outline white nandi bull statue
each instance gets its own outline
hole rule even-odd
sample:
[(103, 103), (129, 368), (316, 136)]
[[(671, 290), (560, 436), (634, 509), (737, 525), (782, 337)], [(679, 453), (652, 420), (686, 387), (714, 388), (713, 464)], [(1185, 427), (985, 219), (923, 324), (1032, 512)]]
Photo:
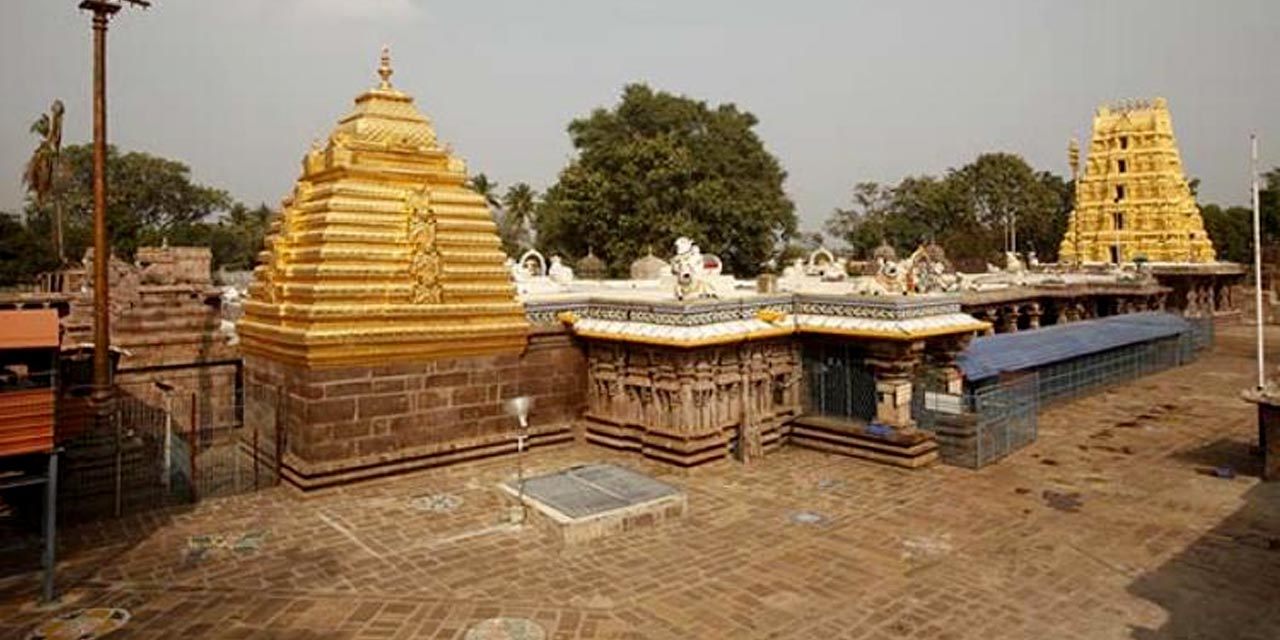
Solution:
[(676, 252), (671, 263), (671, 269), (675, 279), (675, 295), (678, 300), (693, 299), (705, 297), (718, 298), (725, 288), (717, 281), (723, 278), (709, 271), (699, 247), (687, 237), (679, 237), (675, 243)]

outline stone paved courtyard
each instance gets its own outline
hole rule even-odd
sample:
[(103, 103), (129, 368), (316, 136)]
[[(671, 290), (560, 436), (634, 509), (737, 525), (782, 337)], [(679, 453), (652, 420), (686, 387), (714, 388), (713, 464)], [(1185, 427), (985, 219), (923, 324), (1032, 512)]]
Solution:
[[(530, 474), (598, 460), (620, 462), (685, 490), (689, 512), (681, 519), (582, 545), (564, 546), (544, 524), (518, 529), (502, 524), (508, 502), (496, 485), (516, 472), (511, 461), (432, 471), (304, 498), (285, 488), (203, 502), (191, 509), (65, 529), (58, 585), (67, 591), (61, 608), (40, 610), (32, 604), (37, 578), (32, 574), (0, 577), (0, 637), (22, 637), (38, 622), (60, 611), (89, 606), (122, 607), (133, 613), (120, 638), (461, 638), (481, 620), (502, 616), (532, 619), (553, 638), (1280, 638), (1280, 485), (1262, 486), (1249, 447), (1255, 437), (1253, 408), (1238, 397), (1253, 379), (1249, 328), (1222, 329), (1217, 347), (1198, 361), (1043, 413), (1038, 443), (978, 473), (944, 465), (913, 472), (792, 448), (749, 468), (727, 465), (687, 474), (584, 446), (531, 455)], [(1216, 478), (1210, 470), (1226, 465), (1237, 471), (1233, 479)]]

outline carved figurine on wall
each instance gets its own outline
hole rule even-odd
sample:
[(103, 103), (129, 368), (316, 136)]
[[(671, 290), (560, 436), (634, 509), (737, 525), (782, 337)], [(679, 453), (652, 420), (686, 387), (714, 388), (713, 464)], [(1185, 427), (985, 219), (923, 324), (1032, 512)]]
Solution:
[(553, 255), (547, 273), (551, 280), (560, 284), (567, 284), (574, 280), (574, 273), (571, 267), (563, 264), (562, 258), (558, 255)]
[(797, 257), (793, 260), (792, 264), (784, 268), (782, 275), (782, 278), (792, 280), (802, 278), (805, 274), (805, 262), (803, 258)]
[(530, 277), (539, 278), (548, 275), (547, 270), (547, 264), (546, 260), (540, 252), (531, 249), (525, 252), (521, 257), (519, 263), (526, 271)]
[(515, 259), (508, 257), (505, 262), (506, 268), (511, 275), (513, 282), (520, 283), (527, 281), (531, 277), (528, 269), (517, 263)]

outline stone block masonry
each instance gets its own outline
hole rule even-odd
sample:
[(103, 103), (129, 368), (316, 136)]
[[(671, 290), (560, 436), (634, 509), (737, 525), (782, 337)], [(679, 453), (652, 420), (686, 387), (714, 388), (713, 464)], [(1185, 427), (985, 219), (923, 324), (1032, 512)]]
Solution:
[[(310, 370), (250, 355), (246, 356), (246, 403), (250, 405), (281, 397), (278, 407), (246, 407), (246, 420), (275, 420), (283, 431), (282, 477), (304, 491), (435, 466), (516, 452), (517, 421), (504, 410), (505, 401), (522, 395), (532, 398), (528, 447), (540, 447), (572, 441), (571, 425), (584, 405), (585, 360), (579, 347), (565, 334), (532, 335), (524, 353), (486, 355), (412, 363)], [(246, 425), (271, 431), (276, 425)]]

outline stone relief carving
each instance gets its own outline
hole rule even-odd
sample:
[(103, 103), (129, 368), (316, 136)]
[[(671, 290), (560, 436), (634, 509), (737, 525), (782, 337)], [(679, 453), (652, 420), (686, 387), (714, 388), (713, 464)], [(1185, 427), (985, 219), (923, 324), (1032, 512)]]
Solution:
[[(766, 424), (799, 410), (801, 387), (793, 382), (800, 376), (799, 346), (789, 342), (757, 342), (744, 345), (728, 345), (692, 350), (675, 350), (652, 346), (601, 342), (591, 342), (588, 348), (588, 419), (618, 426), (631, 426), (676, 437), (712, 434), (742, 426), (744, 418), (756, 424)], [(747, 401), (743, 402), (744, 387)]]

